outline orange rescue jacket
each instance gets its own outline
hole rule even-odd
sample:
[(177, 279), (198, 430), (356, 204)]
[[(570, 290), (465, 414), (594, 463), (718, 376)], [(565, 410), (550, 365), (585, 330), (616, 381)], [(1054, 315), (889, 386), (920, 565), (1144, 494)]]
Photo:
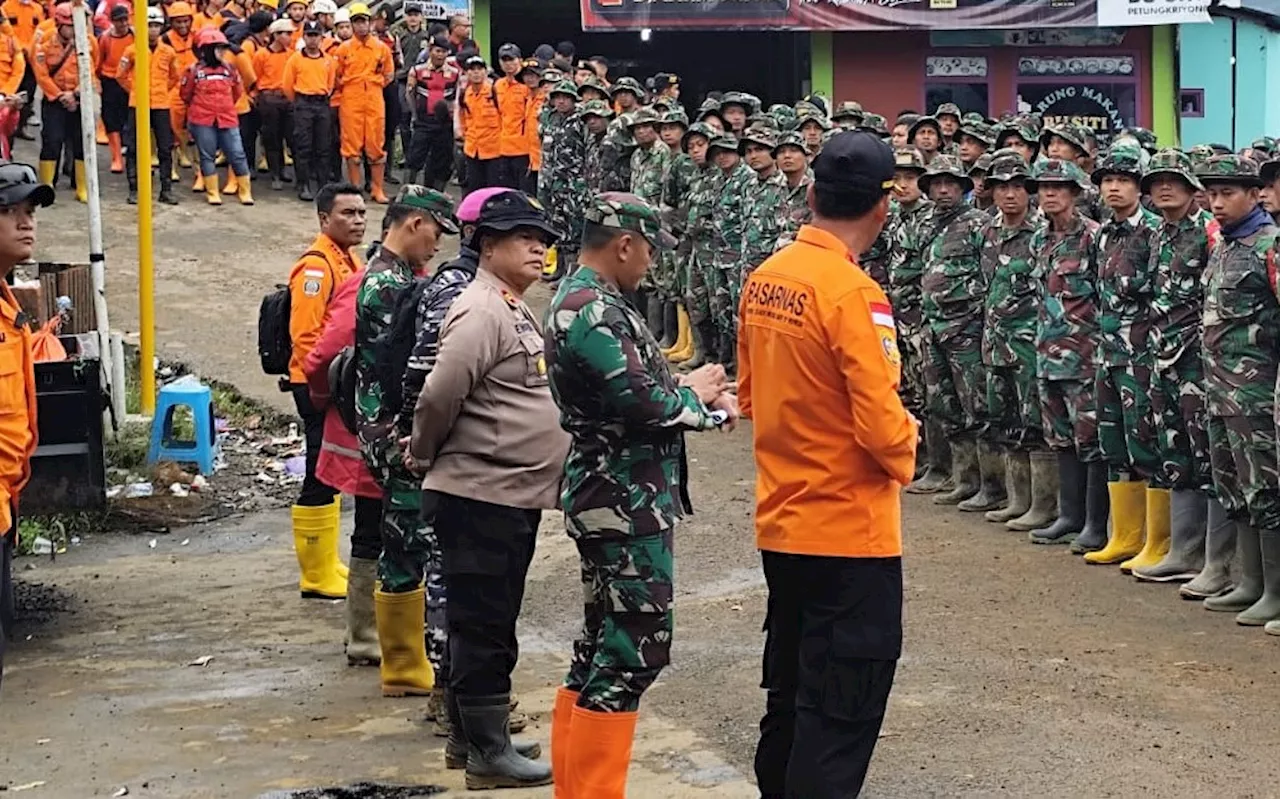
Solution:
[[(37, 83), (42, 90), (46, 99), (52, 100), (65, 91), (79, 91), (78, 57), (75, 50), (74, 42), (63, 42), (60, 36), (55, 31), (50, 37), (39, 37), (36, 45), (33, 69)], [(90, 62), (97, 63), (97, 44), (95, 39), (89, 38)], [(95, 88), (97, 83), (95, 74)]]
[[(178, 85), (180, 78), (173, 49), (160, 41), (151, 50), (149, 92), (149, 107), (154, 110), (170, 108), (170, 94)], [(136, 45), (131, 45), (123, 54), (120, 61), (117, 79), (129, 93), (129, 107), (136, 108)]]
[(464, 146), (464, 154), (468, 157), (484, 160), (494, 159), (501, 155), (502, 121), (499, 110), (499, 102), (494, 84), (488, 80), (478, 85), (469, 83), (459, 96), (457, 113)]
[(504, 77), (497, 80), (495, 85), (502, 128), (499, 153), (503, 156), (526, 156), (530, 153), (526, 130), (526, 115), (529, 102), (529, 89), (522, 82), (510, 77)]
[(14, 524), (10, 505), (17, 507), (19, 494), (30, 478), (30, 459), (36, 448), (38, 438), (36, 391), (30, 327), (19, 320), (26, 317), (7, 284), (0, 280), (0, 538), (4, 537)]
[(44, 7), (39, 3), (32, 0), (4, 0), (0, 9), (12, 27), (14, 34), (23, 48), (28, 54), (32, 51), (36, 29), (47, 17)]
[(337, 288), (359, 268), (351, 254), (342, 250), (331, 238), (321, 232), (309, 249), (292, 268), (289, 281), (291, 303), (290, 312), (290, 333), (293, 347), (289, 368), (290, 383), (305, 384), (307, 380), (303, 366), (307, 356), (323, 332), (326, 309)]

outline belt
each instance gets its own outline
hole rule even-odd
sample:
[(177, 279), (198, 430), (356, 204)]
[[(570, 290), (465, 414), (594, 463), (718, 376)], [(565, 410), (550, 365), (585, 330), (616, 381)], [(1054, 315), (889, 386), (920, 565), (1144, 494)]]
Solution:
[(303, 94), (299, 94), (295, 96), (297, 101), (304, 101), (321, 103), (328, 105), (331, 98), (327, 95)]

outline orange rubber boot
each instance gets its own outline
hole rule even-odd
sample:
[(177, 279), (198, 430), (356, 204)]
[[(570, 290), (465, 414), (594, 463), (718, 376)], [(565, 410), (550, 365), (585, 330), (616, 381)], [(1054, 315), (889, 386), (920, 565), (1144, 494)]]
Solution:
[(554, 785), (553, 799), (573, 799), (574, 795), (570, 787), (567, 773), (572, 717), (579, 693), (562, 686), (557, 691), (553, 708), (551, 732), (551, 754)]
[(363, 185), (363, 178), (361, 162), (357, 157), (357, 159), (347, 159), (347, 178), (350, 183), (358, 188)]
[(110, 172), (116, 174), (120, 174), (124, 172), (124, 164), (122, 147), (121, 134), (117, 133), (111, 133), (107, 136), (111, 157)]
[(380, 204), (388, 204), (389, 200), (384, 190), (384, 182), (386, 162), (375, 163), (370, 164), (371, 180), (371, 190), (370, 194), (373, 201)]
[(575, 799), (625, 799), (626, 783), (638, 712), (600, 712), (588, 710), (574, 705), (572, 715), (568, 748), (569, 796)]

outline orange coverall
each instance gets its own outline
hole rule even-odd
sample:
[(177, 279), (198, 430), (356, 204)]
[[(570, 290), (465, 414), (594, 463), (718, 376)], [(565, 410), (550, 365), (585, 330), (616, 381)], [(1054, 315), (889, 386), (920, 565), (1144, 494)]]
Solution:
[(37, 407), (35, 393), (34, 362), (31, 349), (31, 334), (29, 326), (17, 324), (21, 309), (7, 284), (0, 280), (0, 537), (4, 537), (13, 525), (11, 506), (17, 507), (19, 494), (30, 478), (30, 459), (37, 445)]
[[(15, 34), (14, 30), (6, 21), (0, 24), (0, 94), (14, 94), (18, 91), (23, 78), (27, 63), (22, 44)], [(34, 97), (29, 97), (28, 102), (34, 102)]]
[[(161, 42), (172, 48), (175, 54), (175, 61), (178, 73), (181, 74), (196, 62), (197, 56), (194, 50), (194, 36), (196, 29), (193, 25), (187, 37), (181, 37), (172, 29), (161, 35)], [(186, 125), (187, 106), (180, 96), (178, 87), (175, 83), (170, 92), (170, 112), (171, 126), (174, 133), (174, 141), (180, 145), (188, 141)]]
[(382, 89), (393, 79), (394, 70), (392, 53), (386, 45), (371, 34), (362, 39), (356, 35), (333, 50), (337, 65), (337, 86), (342, 95), (339, 107), (340, 149), (343, 159), (356, 159), (364, 152), (371, 163), (382, 163), (385, 157), (385, 108)]
[(31, 54), (34, 43), (36, 29), (47, 17), (44, 6), (33, 0), (5, 0), (0, 7), (0, 12), (10, 21), (14, 34), (27, 54)]

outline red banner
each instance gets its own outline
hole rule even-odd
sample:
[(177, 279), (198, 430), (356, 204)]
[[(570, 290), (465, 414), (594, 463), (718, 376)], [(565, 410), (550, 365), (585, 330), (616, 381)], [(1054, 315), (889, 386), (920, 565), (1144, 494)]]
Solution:
[(697, 29), (886, 30), (909, 29), (1017, 29), (1053, 27), (1092, 27), (1097, 25), (1097, 0), (580, 0), (584, 30)]

